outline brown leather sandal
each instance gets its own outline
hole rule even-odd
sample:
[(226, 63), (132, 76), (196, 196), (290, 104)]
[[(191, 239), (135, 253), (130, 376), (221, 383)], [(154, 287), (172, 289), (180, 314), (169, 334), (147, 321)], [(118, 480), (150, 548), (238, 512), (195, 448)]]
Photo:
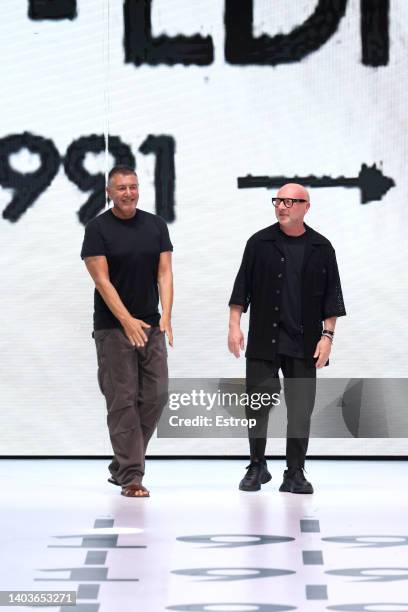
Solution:
[(150, 496), (150, 492), (141, 484), (131, 484), (127, 486), (122, 488), (121, 495), (128, 497), (148, 497)]

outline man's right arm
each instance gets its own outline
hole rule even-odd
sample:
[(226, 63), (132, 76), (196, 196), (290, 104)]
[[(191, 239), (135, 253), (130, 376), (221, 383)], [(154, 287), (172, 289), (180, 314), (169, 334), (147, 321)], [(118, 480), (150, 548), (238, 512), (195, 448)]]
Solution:
[(244, 336), (242, 331), (240, 327), (240, 321), (243, 310), (242, 306), (231, 304), (230, 307), (229, 330), (228, 337), (228, 347), (230, 352), (234, 354), (236, 358), (240, 358), (240, 350), (244, 350)]
[(133, 346), (143, 346), (147, 341), (147, 337), (143, 329), (151, 327), (144, 322), (133, 317), (126, 308), (121, 299), (117, 291), (110, 281), (109, 272), (106, 256), (92, 256), (90, 257), (84, 257), (85, 264), (95, 284), (96, 288), (112, 313), (118, 320), (121, 324), (127, 337)]
[(251, 300), (250, 283), (249, 279), (252, 267), (252, 251), (249, 240), (246, 245), (240, 267), (234, 283), (232, 294), (229, 302), (230, 310), (229, 324), (228, 343), (229, 350), (236, 358), (240, 358), (240, 351), (244, 349), (244, 335), (240, 327), (240, 322), (242, 313), (247, 311), (249, 305)]

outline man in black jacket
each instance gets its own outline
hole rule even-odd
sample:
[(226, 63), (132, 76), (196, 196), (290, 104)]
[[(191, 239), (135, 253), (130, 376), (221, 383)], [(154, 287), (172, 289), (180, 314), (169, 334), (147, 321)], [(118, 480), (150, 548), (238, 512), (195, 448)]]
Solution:
[[(313, 493), (313, 487), (305, 478), (303, 471), (310, 433), (310, 422), (315, 400), (316, 384), (316, 369), (328, 364), (337, 317), (346, 315), (334, 248), (329, 241), (304, 223), (304, 217), (310, 206), (309, 194), (303, 186), (293, 183), (284, 185), (272, 199), (278, 222), (256, 233), (248, 240), (230, 300), (230, 316), (228, 342), (229, 349), (237, 358), (244, 347), (244, 337), (240, 327), (240, 316), (251, 306), (246, 358), (246, 382), (248, 394), (280, 391), (279, 369), (285, 378), (285, 398), (288, 416), (286, 454), (287, 465), (280, 491), (296, 493)], [(256, 426), (249, 431), (250, 461), (247, 471), (238, 488), (245, 491), (255, 491), (272, 478), (266, 466), (265, 453), (269, 412), (270, 407), (264, 406), (256, 411), (249, 406), (246, 410), (248, 418), (256, 418)]]

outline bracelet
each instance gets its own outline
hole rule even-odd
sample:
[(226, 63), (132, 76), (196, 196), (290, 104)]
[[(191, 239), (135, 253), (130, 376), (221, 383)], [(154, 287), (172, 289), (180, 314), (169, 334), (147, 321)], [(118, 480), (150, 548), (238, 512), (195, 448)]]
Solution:
[(333, 337), (335, 332), (334, 331), (334, 330), (323, 329), (323, 333), (328, 334)]
[(325, 332), (325, 331), (322, 332), (322, 336), (326, 337), (330, 339), (331, 343), (333, 343), (333, 339), (332, 335), (329, 335), (331, 334)]

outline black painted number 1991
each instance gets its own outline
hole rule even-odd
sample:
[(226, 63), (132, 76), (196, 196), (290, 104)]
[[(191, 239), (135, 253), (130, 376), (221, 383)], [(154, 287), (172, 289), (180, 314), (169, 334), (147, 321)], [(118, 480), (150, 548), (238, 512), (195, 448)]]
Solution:
[[(79, 209), (78, 216), (81, 223), (85, 224), (99, 213), (105, 206), (105, 178), (102, 173), (90, 174), (83, 164), (88, 153), (98, 154), (104, 152), (107, 146), (104, 135), (93, 135), (81, 137), (70, 144), (64, 157), (61, 156), (52, 140), (26, 132), (7, 136), (0, 139), (0, 185), (5, 188), (12, 188), (14, 192), (11, 200), (2, 213), (3, 218), (15, 223), (50, 185), (58, 172), (61, 163), (63, 163), (66, 175), (82, 192), (91, 192), (89, 198)], [(175, 220), (175, 142), (173, 136), (163, 135), (149, 135), (138, 149), (143, 154), (155, 154), (155, 171), (154, 175), (155, 193), (155, 210), (167, 223)], [(129, 145), (116, 136), (108, 136), (108, 150), (114, 159), (114, 164), (125, 164), (136, 169), (136, 160)], [(40, 157), (40, 167), (33, 172), (25, 173), (16, 171), (10, 164), (10, 156), (25, 149)]]

